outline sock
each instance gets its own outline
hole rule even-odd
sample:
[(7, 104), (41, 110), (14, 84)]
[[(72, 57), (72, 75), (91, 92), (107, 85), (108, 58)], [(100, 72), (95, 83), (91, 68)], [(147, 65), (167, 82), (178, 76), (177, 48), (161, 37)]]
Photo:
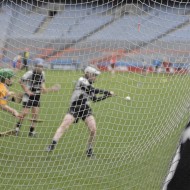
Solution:
[(88, 146), (88, 150), (91, 149), (92, 149), (92, 144), (89, 144)]
[(57, 143), (54, 139), (52, 142), (52, 145), (56, 145)]
[(34, 127), (31, 126), (30, 129), (31, 134), (34, 130)]
[(19, 128), (21, 127), (21, 122), (17, 122), (16, 127)]

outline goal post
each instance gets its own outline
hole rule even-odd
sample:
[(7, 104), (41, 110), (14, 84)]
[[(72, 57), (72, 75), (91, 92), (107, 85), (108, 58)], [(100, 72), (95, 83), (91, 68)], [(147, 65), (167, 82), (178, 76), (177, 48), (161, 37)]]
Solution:
[[(179, 155), (175, 156), (184, 133), (185, 127), (189, 121), (190, 95), (189, 58), (190, 42), (189, 31), (189, 4), (182, 1), (174, 3), (169, 1), (165, 3), (138, 1), (128, 3), (124, 1), (50, 1), (5, 1), (0, 1), (0, 68), (10, 68), (14, 70), (13, 85), (8, 87), (8, 91), (12, 91), (20, 97), (14, 101), (10, 97), (7, 105), (23, 114), (23, 104), (24, 98), (21, 83), (25, 79), (24, 74), (29, 71), (33, 74), (36, 67), (36, 58), (43, 61), (43, 82), (48, 90), (41, 94), (38, 117), (35, 117), (33, 107), (29, 108), (29, 112), (22, 122), (22, 126), (19, 126), (19, 119), (0, 108), (0, 189), (39, 190), (61, 189), (68, 190), (110, 189), (125, 190), (155, 190), (159, 189), (168, 190), (167, 185), (174, 175), (173, 171), (175, 158), (180, 162)], [(102, 89), (102, 93), (110, 95), (112, 91), (116, 95), (99, 102), (89, 101), (88, 105), (93, 110), (84, 117), (74, 116), (80, 120), (67, 128), (52, 152), (47, 152), (47, 147), (51, 144), (57, 129), (62, 123), (64, 116), (71, 112), (70, 106), (74, 88), (88, 94), (90, 90), (86, 92), (79, 83), (89, 87), (91, 83), (83, 71), (90, 65), (98, 69), (101, 73), (93, 84), (94, 88)], [(89, 137), (91, 133), (96, 134), (92, 144), (94, 156), (89, 158), (86, 154), (89, 143)], [(86, 127), (89, 123), (85, 119), (92, 114), (95, 119), (96, 127)], [(33, 126), (35, 126), (36, 137), (28, 136)], [(55, 84), (59, 84), (59, 89), (51, 90)], [(0, 101), (7, 96), (2, 95), (0, 85)], [(14, 133), (16, 127), (20, 127), (18, 134)]]

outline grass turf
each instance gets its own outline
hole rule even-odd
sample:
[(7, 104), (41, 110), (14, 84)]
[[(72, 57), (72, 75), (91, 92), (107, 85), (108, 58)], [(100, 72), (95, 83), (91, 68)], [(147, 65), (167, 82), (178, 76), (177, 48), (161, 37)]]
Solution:
[[(171, 160), (176, 148), (181, 133), (188, 119), (188, 88), (190, 81), (189, 76), (185, 75), (175, 75), (169, 76), (154, 74), (143, 76), (139, 74), (129, 73), (116, 73), (113, 78), (109, 73), (104, 73), (100, 76), (95, 84), (96, 87), (113, 91), (118, 95), (100, 102), (91, 104), (97, 123), (97, 136), (94, 148), (96, 156), (94, 159), (87, 158), (85, 154), (88, 135), (88, 131), (83, 122), (81, 121), (77, 124), (72, 125), (60, 140), (54, 152), (50, 153), (45, 152), (46, 147), (50, 143), (57, 128), (60, 124), (69, 106), (69, 102), (75, 82), (82, 74), (80, 71), (46, 71), (46, 86), (48, 87), (56, 83), (60, 83), (62, 87), (61, 92), (42, 95), (42, 99), (40, 116), (45, 122), (37, 124), (37, 138), (28, 138), (29, 121), (24, 121), (19, 137), (11, 136), (0, 138), (0, 189), (21, 190), (23, 189), (38, 190), (62, 189), (67, 190), (75, 189), (80, 190), (114, 189), (125, 190), (131, 189), (136, 190), (156, 190), (161, 188), (165, 176)], [(0, 111), (0, 132), (12, 129), (17, 120), (7, 113)], [(20, 92), (21, 88), (18, 84), (18, 78), (24, 73), (22, 72), (17, 74), (14, 86), (10, 87), (12, 91)], [(11, 101), (9, 105), (21, 111), (22, 106)], [(132, 101), (126, 101), (124, 98), (129, 95)]]

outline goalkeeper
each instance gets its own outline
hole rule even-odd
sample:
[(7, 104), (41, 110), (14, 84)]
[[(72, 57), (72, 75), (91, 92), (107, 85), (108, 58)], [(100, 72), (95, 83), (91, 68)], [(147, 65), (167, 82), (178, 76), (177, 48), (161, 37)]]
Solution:
[(35, 136), (35, 125), (38, 119), (40, 104), (41, 93), (44, 92), (44, 93), (57, 91), (60, 90), (60, 86), (50, 88), (46, 88), (45, 85), (45, 74), (43, 70), (44, 64), (44, 60), (37, 57), (34, 61), (34, 69), (30, 71), (27, 71), (22, 77), (20, 81), (21, 86), (24, 91), (24, 93), (22, 99), (23, 109), (21, 115), (22, 113), (22, 118), (20, 118), (16, 125), (16, 135), (18, 136), (23, 120), (25, 117), (29, 113), (30, 109), (32, 113), (32, 120), (28, 136)]
[[(73, 123), (77, 123), (79, 119), (83, 120), (87, 126), (90, 132), (90, 135), (88, 141), (88, 145), (86, 153), (89, 158), (93, 155), (93, 143), (95, 139), (96, 133), (96, 122), (94, 116), (92, 115), (92, 111), (89, 105), (89, 101), (91, 100), (94, 102), (102, 101), (103, 100), (114, 95), (115, 94), (111, 91), (102, 90), (94, 88), (91, 84), (95, 82), (96, 78), (100, 73), (97, 69), (91, 66), (89, 66), (84, 70), (85, 73), (84, 77), (80, 77), (76, 84), (76, 85), (71, 98), (70, 107), (67, 114), (65, 116), (60, 126), (57, 130), (53, 138), (52, 142), (48, 147), (47, 151), (49, 152), (53, 150), (58, 141), (64, 133), (66, 129), (68, 129), (71, 124)], [(96, 96), (96, 94), (103, 94), (103, 96), (99, 97)]]
[(0, 107), (1, 109), (6, 111), (10, 113), (14, 116), (19, 118), (20, 116), (20, 114), (14, 109), (7, 105), (8, 99), (9, 96), (13, 96), (14, 94), (15, 93), (10, 91), (9, 92), (8, 87), (12, 85), (12, 77), (14, 76), (14, 72), (10, 69), (0, 69)]

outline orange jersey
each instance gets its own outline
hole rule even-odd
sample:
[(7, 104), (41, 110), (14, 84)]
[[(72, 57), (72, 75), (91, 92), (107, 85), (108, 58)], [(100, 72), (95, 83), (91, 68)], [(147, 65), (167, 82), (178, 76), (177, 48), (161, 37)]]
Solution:
[(110, 61), (111, 64), (116, 64), (116, 60), (117, 62), (116, 57), (112, 57)]
[(5, 84), (1, 83), (0, 84), (0, 105), (6, 105), (7, 104), (8, 90)]
[(117, 56), (112, 56), (112, 57), (110, 61), (110, 65), (112, 69), (114, 69), (116, 64), (116, 60), (117, 62), (116, 57)]

